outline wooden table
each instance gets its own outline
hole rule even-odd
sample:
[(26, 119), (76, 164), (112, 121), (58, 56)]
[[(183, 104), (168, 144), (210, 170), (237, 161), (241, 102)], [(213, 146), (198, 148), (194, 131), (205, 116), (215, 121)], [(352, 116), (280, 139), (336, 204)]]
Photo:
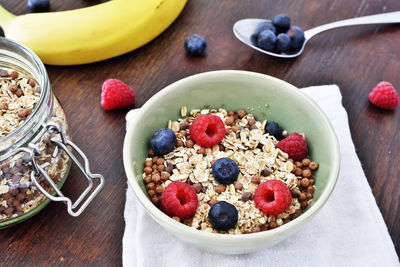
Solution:
[[(196, 73), (221, 69), (238, 69), (254, 71), (274, 76), (300, 87), (327, 84), (338, 84), (343, 94), (343, 103), (348, 113), (353, 140), (360, 160), (398, 253), (400, 252), (400, 107), (391, 113), (378, 109), (368, 103), (368, 93), (381, 79), (395, 84), (400, 94), (400, 25), (377, 26), (373, 25), (339, 29), (316, 36), (309, 44), (301, 57), (290, 60), (276, 59), (252, 50), (237, 40), (232, 33), (232, 25), (239, 19), (250, 17), (271, 18), (278, 13), (287, 12), (294, 23), (306, 29), (336, 20), (385, 12), (400, 10), (400, 2), (396, 0), (377, 1), (373, 0), (353, 1), (328, 0), (312, 1), (303, 0), (291, 1), (260, 0), (256, 1), (202, 0), (189, 2), (180, 16), (164, 33), (147, 45), (135, 51), (119, 57), (98, 63), (80, 66), (66, 67), (47, 66), (53, 89), (66, 111), (73, 139), (89, 156), (93, 170), (106, 176), (106, 186), (95, 200), (79, 218), (73, 218), (68, 215), (63, 204), (52, 203), (37, 215), (23, 223), (0, 232), (0, 263), (7, 266), (40, 265), (70, 265), (111, 266), (121, 265), (124, 224), (123, 212), (125, 199), (126, 181), (122, 160), (122, 149), (125, 132), (125, 115), (128, 110), (105, 112), (100, 105), (101, 83), (108, 78), (119, 78), (135, 88), (137, 96), (135, 107), (140, 107), (155, 93), (174, 81)], [(185, 55), (183, 44), (186, 37), (193, 33), (199, 33), (207, 39), (207, 55), (203, 58), (192, 58)], [(52, 10), (65, 10), (96, 4), (105, 1), (52, 0)], [(83, 187), (77, 169), (73, 168), (63, 190), (68, 195), (81, 191)], [(3, 6), (17, 15), (29, 12), (25, 0), (0, 0)]]

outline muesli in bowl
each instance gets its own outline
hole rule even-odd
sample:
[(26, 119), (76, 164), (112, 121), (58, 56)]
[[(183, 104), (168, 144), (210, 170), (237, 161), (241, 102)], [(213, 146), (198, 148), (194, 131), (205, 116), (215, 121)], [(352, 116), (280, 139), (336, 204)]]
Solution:
[(186, 107), (181, 107), (181, 120), (168, 122), (168, 127), (157, 130), (151, 138), (148, 156), (144, 164), (143, 177), (150, 200), (165, 213), (177, 221), (206, 232), (237, 234), (246, 234), (274, 229), (299, 217), (312, 201), (315, 188), (315, 177), (314, 172), (318, 167), (318, 163), (308, 159), (308, 146), (303, 135), (294, 132), (289, 135), (275, 121), (259, 120), (242, 109), (236, 112), (223, 109), (196, 109), (187, 114)]

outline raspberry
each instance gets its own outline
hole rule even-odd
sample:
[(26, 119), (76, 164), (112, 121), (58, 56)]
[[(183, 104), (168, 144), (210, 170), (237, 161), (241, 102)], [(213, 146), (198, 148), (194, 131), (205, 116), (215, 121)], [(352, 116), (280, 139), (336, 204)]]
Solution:
[(399, 97), (396, 91), (392, 85), (393, 84), (391, 84), (387, 82), (383, 81), (379, 83), (378, 83), (375, 88), (371, 91), (369, 95), (369, 99), (371, 103), (378, 107), (389, 110), (391, 110), (395, 109), (399, 102)]
[(194, 120), (190, 128), (190, 135), (192, 139), (199, 145), (203, 147), (211, 147), (218, 144), (224, 137), (226, 132), (224, 123), (218, 116), (214, 115), (202, 115)]
[(256, 207), (266, 214), (273, 215), (278, 215), (284, 211), (288, 208), (292, 201), (292, 197), (290, 192), (288, 188), (282, 181), (278, 180), (267, 180), (258, 186), (254, 194), (254, 200)]
[(280, 149), (284, 152), (289, 154), (289, 157), (295, 160), (300, 161), (308, 156), (308, 148), (306, 140), (299, 134), (295, 132), (290, 135), (281, 141), (275, 147)]
[(116, 79), (108, 79), (102, 84), (101, 103), (102, 107), (107, 110), (117, 109), (127, 107), (133, 104), (136, 98), (134, 91), (127, 85), (121, 81)]
[(163, 211), (168, 215), (172, 217), (177, 216), (181, 219), (187, 218), (191, 216), (196, 212), (198, 204), (198, 198), (196, 193), (193, 188), (189, 185), (180, 181), (176, 181), (169, 184), (165, 189), (162, 194), (161, 205)]

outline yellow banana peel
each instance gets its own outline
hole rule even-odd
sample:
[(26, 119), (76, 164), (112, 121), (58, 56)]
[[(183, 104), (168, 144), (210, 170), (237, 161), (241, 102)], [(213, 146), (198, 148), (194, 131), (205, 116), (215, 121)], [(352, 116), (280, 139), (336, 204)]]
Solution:
[(43, 13), (35, 13), (16, 16), (7, 11), (0, 4), (0, 24), (4, 31), (6, 37), (26, 46), (35, 52), (44, 63), (54, 65), (72, 65), (96, 62), (123, 54), (140, 47), (149, 42), (161, 33), (177, 18), (186, 4), (186, 0), (113, 0), (108, 2), (89, 7), (74, 10)]

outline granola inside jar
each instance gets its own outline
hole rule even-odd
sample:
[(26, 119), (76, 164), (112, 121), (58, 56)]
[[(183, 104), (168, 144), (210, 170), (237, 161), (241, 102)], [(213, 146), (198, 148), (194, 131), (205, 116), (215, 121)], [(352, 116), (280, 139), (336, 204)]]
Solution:
[[(71, 161), (68, 155), (52, 143), (51, 138), (61, 139), (59, 135), (44, 130), (46, 124), (53, 123), (60, 126), (66, 133), (69, 140), (68, 127), (64, 111), (51, 91), (50, 85), (45, 68), (37, 57), (29, 50), (1, 37), (0, 42), (0, 228), (6, 227), (24, 220), (30, 217), (45, 206), (49, 201), (33, 182), (31, 176), (35, 166), (32, 166), (31, 156), (33, 157), (38, 165), (46, 171), (51, 180), (50, 182), (37, 172), (35, 177), (42, 188), (51, 194), (54, 190), (49, 183), (52, 182), (59, 187), (63, 184), (68, 174)], [(14, 154), (9, 154), (17, 149), (28, 147), (34, 145), (37, 153), (32, 155), (22, 150)]]

